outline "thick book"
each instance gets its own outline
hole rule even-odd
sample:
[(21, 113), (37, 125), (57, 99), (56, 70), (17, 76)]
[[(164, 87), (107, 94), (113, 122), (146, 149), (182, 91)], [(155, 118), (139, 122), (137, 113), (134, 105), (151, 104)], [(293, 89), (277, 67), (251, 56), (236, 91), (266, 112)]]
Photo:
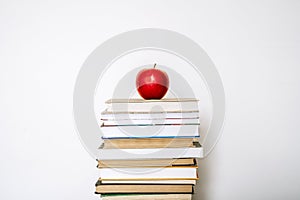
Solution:
[(104, 145), (102, 144), (99, 148), (97, 159), (100, 160), (118, 160), (139, 159), (160, 159), (187, 158), (203, 158), (203, 149), (199, 142), (193, 142), (193, 147), (183, 148), (160, 148), (138, 149), (103, 149)]
[(195, 137), (199, 136), (199, 126), (197, 125), (151, 125), (137, 126), (133, 125), (129, 126), (106, 126), (102, 125), (101, 127), (102, 135), (103, 138), (153, 138), (174, 137)]
[(184, 119), (199, 118), (199, 112), (198, 110), (186, 111), (175, 111), (171, 112), (161, 111), (141, 112), (136, 111), (130, 112), (125, 111), (121, 112), (113, 112), (105, 110), (101, 114), (101, 120), (129, 120), (127, 119), (136, 120), (140, 120), (159, 119)]
[(96, 185), (96, 194), (112, 194), (116, 193), (119, 194), (125, 193), (129, 193), (156, 194), (165, 194), (163, 193), (172, 194), (181, 193), (192, 194), (193, 192), (193, 185), (175, 185), (177, 184), (172, 185), (158, 184), (159, 185), (153, 184), (142, 184), (138, 185), (134, 184), (122, 185), (116, 184), (118, 185), (108, 184), (102, 184), (101, 182), (97, 182)]
[(145, 168), (147, 167), (137, 168), (101, 168), (99, 169), (100, 173), (100, 176), (102, 180), (112, 180), (116, 179), (121, 180), (126, 180), (147, 179), (172, 179), (176, 180), (180, 179), (189, 180), (195, 180), (198, 178), (197, 173), (197, 166), (181, 166), (179, 167), (151, 167)]
[(141, 138), (135, 139), (137, 138), (133, 138), (131, 139), (104, 139), (104, 149), (112, 149), (116, 148), (125, 149), (133, 149), (152, 148), (174, 148), (191, 147), (193, 146), (194, 138)]
[(140, 126), (149, 125), (200, 125), (200, 121), (199, 118), (181, 119), (166, 119), (162, 118), (160, 119), (124, 119), (106, 120), (102, 120), (104, 126), (113, 126), (132, 125), (136, 125)]
[(123, 168), (136, 167), (157, 167), (176, 166), (185, 166), (196, 165), (196, 159), (192, 158), (180, 158), (178, 159), (150, 159), (130, 160), (97, 160), (98, 163), (97, 167), (100, 168), (120, 168), (125, 167)]
[(105, 102), (107, 106), (107, 111), (120, 112), (124, 111), (128, 112), (132, 112), (132, 111), (136, 112), (138, 111), (142, 112), (159, 111), (187, 111), (198, 110), (198, 102), (199, 100), (192, 98), (180, 98), (182, 99), (174, 98), (164, 98), (166, 99), (156, 100), (132, 99), (111, 99)]
[(107, 194), (105, 195), (101, 195), (101, 196), (100, 200), (191, 200), (192, 198), (192, 194)]

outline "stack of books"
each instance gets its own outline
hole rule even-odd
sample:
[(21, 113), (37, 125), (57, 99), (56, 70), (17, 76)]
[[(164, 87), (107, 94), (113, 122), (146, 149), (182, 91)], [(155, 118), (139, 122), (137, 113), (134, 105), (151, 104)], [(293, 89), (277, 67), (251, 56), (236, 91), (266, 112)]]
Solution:
[(106, 102), (107, 109), (102, 112), (101, 119), (103, 123), (101, 125), (103, 142), (99, 148), (98, 165), (100, 172), (100, 177), (96, 184), (96, 193), (101, 195), (102, 200), (136, 200), (140, 199), (147, 200), (191, 200), (198, 176), (197, 171), (198, 167), (196, 159), (203, 157), (203, 150), (199, 142), (199, 121), (198, 100), (189, 98), (179, 99), (173, 99), (152, 100), (132, 99), (111, 99)]

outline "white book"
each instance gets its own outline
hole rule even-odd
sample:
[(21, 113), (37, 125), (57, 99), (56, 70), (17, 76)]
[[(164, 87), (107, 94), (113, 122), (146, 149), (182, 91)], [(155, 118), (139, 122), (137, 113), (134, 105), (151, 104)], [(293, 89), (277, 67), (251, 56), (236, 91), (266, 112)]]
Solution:
[(133, 99), (111, 99), (105, 102), (107, 106), (107, 111), (120, 112), (124, 111), (128, 112), (132, 112), (132, 111), (136, 112), (138, 111), (143, 112), (164, 111), (187, 111), (198, 110), (198, 100), (193, 98), (183, 98), (179, 99), (173, 98), (165, 98), (167, 99), (155, 100)]
[(196, 125), (147, 125), (139, 126), (135, 125), (129, 126), (106, 126), (102, 125), (101, 128), (103, 138), (107, 139), (112, 138), (154, 138), (175, 137), (198, 137), (199, 135), (199, 127), (196, 123)]
[(195, 118), (199, 118), (199, 112), (198, 110), (186, 111), (181, 111), (165, 112), (161, 111), (153, 112), (135, 112), (137, 111), (131, 112), (112, 112), (105, 110), (105, 111), (101, 113), (101, 119), (104, 120), (126, 120), (130, 119), (133, 120), (138, 119), (136, 120), (149, 119), (163, 119), (161, 118), (168, 119), (181, 119), (188, 118), (186, 119)]
[(196, 185), (196, 180), (101, 180), (102, 184), (183, 184), (192, 185)]
[(143, 159), (150, 159), (181, 158), (203, 158), (203, 149), (199, 142), (194, 142), (194, 146), (193, 147), (183, 148), (168, 148), (134, 149), (103, 149), (104, 145), (102, 144), (99, 148), (97, 159), (100, 160), (118, 160)]
[(132, 119), (113, 120), (103, 120), (103, 125), (105, 126), (109, 126), (128, 125), (175, 125), (173, 124), (182, 125), (180, 124), (188, 125), (186, 124), (195, 125), (200, 125), (199, 118), (192, 118), (190, 119), (138, 119), (130, 120)]
[(197, 167), (169, 167), (171, 168), (165, 167), (167, 168), (103, 168), (99, 169), (100, 173), (100, 176), (102, 180), (108, 179), (109, 180), (113, 180), (115, 179), (120, 180), (143, 179), (196, 179), (198, 178), (197, 173)]

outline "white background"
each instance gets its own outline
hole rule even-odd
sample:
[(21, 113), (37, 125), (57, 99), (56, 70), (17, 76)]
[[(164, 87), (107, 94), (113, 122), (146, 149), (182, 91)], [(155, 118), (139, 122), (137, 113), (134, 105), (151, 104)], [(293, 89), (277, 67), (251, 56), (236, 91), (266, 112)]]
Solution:
[(82, 146), (75, 130), (72, 109), (72, 95), (75, 81), (81, 65), (93, 49), (112, 36), (128, 30), (149, 27), (170, 29), (181, 33), (191, 38), (202, 46), (217, 66), (224, 84), (227, 102), (227, 117), (223, 135), (216, 148), (207, 159), (200, 162), (200, 174), (201, 180), (197, 188), (197, 199), (211, 200), (228, 199), (232, 200), (247, 199), (299, 199), (300, 170), (299, 151), (300, 81), (299, 77), (300, 27), (300, 2), (295, 0), (279, 1), (182, 1), (169, 0), (133, 1), (126, 0), (94, 1), (33, 1), (0, 0), (0, 7), (0, 144), (1, 160), (0, 199), (73, 199), (99, 199), (94, 193), (94, 183), (98, 176), (96, 161), (91, 158)]

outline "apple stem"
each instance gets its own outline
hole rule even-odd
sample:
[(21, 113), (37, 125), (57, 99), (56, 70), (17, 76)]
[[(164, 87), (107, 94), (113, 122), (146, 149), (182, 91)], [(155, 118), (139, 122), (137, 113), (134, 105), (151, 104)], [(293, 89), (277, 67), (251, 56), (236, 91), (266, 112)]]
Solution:
[(155, 63), (153, 68), (155, 69), (156, 65), (156, 63)]

